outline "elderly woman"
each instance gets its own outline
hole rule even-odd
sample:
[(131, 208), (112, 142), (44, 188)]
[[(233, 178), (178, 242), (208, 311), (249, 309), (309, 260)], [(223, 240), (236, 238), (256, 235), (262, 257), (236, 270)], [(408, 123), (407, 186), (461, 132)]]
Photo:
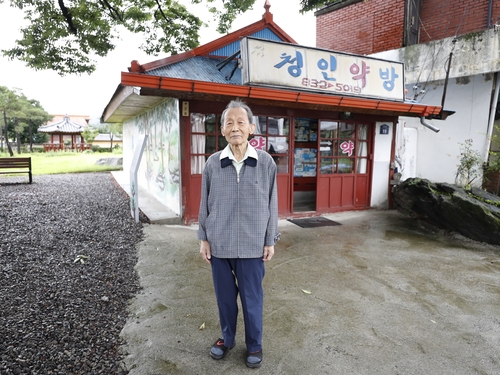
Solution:
[(247, 351), (246, 366), (257, 369), (262, 363), (263, 292), (262, 283), (265, 272), (264, 262), (271, 260), (274, 254), (274, 245), (279, 238), (276, 175), (276, 165), (270, 155), (263, 151), (254, 149), (248, 142), (248, 138), (255, 130), (252, 111), (243, 101), (235, 100), (230, 102), (221, 117), (221, 131), (229, 145), (223, 150), (211, 155), (206, 162), (203, 174), (198, 236), (202, 258), (211, 265), (215, 292), (218, 306), (222, 337), (215, 342), (209, 354), (215, 359), (222, 359), (235, 344), (238, 311), (237, 298), (239, 292), (243, 312), (245, 327), (245, 340)]

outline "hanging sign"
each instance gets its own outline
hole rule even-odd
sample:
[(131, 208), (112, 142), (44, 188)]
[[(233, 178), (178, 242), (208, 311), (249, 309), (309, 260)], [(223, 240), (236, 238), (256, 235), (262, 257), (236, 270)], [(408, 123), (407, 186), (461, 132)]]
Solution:
[(360, 55), (355, 55), (285, 43), (246, 37), (241, 41), (242, 67), (242, 76), (243, 84), (290, 87), (314, 92), (371, 98), (377, 98), (396, 101), (404, 101), (404, 67), (402, 63), (378, 59)]

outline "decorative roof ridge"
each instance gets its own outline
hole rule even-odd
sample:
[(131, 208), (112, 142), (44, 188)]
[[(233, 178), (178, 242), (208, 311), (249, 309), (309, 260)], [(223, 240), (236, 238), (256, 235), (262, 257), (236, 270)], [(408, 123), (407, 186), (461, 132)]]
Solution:
[(62, 126), (67, 125), (72, 127), (81, 129), (85, 127), (84, 126), (75, 122), (71, 121), (68, 115), (65, 115), (63, 119), (60, 121), (40, 126), (39, 129), (43, 129), (51, 127), (56, 127), (58, 128)]
[(197, 56), (205, 56), (214, 51), (222, 47), (237, 41), (244, 37), (251, 35), (266, 28), (270, 28), (274, 32), (285, 42), (293, 44), (299, 44), (273, 21), (273, 14), (268, 10), (271, 6), (268, 0), (266, 0), (264, 7), (265, 11), (261, 20), (207, 43), (186, 52), (160, 59), (147, 63), (141, 64), (136, 60), (132, 61), (128, 71), (132, 73), (142, 73), (166, 66)]

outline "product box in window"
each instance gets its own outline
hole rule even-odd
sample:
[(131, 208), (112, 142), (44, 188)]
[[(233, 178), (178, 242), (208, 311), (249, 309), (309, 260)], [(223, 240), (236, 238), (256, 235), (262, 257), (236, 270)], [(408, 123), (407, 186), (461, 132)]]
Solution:
[(302, 127), (297, 128), (296, 134), (295, 135), (296, 141), (301, 142), (308, 142), (309, 140), (309, 129), (301, 126)]
[(317, 131), (315, 130), (310, 130), (309, 137), (309, 141), (314, 142), (318, 141), (317, 140)]

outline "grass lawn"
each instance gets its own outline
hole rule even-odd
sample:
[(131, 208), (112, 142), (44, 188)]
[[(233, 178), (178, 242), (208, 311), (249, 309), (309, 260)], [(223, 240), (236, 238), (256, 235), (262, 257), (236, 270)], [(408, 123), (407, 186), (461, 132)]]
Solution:
[[(52, 152), (48, 153), (29, 153), (19, 154), (15, 153), (14, 157), (32, 157), (32, 175), (59, 174), (71, 173), (94, 172), (99, 172), (117, 170), (122, 170), (122, 166), (99, 165), (95, 164), (97, 160), (102, 158), (121, 157), (121, 154), (107, 153), (96, 153), (66, 152)], [(0, 153), (0, 157), (10, 157), (9, 153)]]

